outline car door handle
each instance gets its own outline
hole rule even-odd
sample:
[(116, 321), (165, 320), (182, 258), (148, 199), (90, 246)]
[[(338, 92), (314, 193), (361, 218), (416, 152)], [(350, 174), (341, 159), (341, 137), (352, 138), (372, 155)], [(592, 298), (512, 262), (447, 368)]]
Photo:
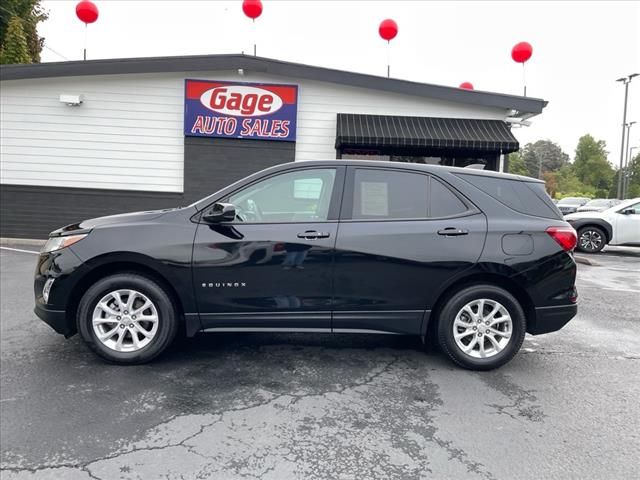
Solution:
[(329, 232), (318, 232), (314, 230), (310, 230), (302, 233), (298, 233), (297, 236), (298, 238), (310, 240), (324, 238), (329, 238), (330, 234)]
[(447, 227), (449, 228), (442, 229), (437, 231), (438, 235), (447, 236), (457, 236), (468, 235), (468, 230), (456, 228), (454, 227)]

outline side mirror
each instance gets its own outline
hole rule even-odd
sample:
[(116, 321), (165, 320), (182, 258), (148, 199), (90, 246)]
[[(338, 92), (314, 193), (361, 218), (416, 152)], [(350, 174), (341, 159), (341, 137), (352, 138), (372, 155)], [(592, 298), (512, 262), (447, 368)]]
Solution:
[(233, 221), (236, 217), (236, 209), (235, 205), (228, 203), (215, 203), (209, 210), (205, 212), (202, 218), (205, 222), (212, 223), (228, 222)]
[(623, 215), (628, 215), (635, 214), (635, 209), (633, 208), (627, 208), (623, 210), (619, 213), (625, 214)]

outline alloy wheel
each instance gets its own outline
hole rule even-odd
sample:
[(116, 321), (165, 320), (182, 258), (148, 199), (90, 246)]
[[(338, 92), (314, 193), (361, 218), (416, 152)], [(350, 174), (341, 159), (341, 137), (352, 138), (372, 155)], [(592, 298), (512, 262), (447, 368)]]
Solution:
[(129, 289), (122, 289), (110, 292), (102, 297), (95, 306), (92, 317), (93, 330), (98, 340), (107, 347), (118, 352), (137, 352), (149, 344), (157, 334), (159, 319), (157, 308), (147, 296), (138, 291)]
[(581, 233), (579, 241), (581, 249), (588, 251), (595, 251), (599, 250), (601, 246), (603, 241), (602, 237), (600, 233), (594, 230), (586, 230)]
[(510, 341), (513, 329), (512, 320), (506, 308), (497, 301), (490, 299), (476, 299), (463, 306), (458, 313), (453, 323), (453, 332), (455, 343), (462, 352), (474, 358), (488, 358), (496, 355), (503, 351)]

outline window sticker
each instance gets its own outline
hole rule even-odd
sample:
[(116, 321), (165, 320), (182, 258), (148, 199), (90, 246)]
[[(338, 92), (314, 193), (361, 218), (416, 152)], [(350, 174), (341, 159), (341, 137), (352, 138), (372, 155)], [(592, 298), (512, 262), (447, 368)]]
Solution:
[(378, 216), (389, 216), (388, 185), (386, 182), (360, 182), (361, 194), (361, 215)]
[(299, 199), (313, 199), (318, 200), (321, 196), (323, 181), (319, 178), (307, 178), (303, 179), (298, 179), (294, 180), (294, 198)]

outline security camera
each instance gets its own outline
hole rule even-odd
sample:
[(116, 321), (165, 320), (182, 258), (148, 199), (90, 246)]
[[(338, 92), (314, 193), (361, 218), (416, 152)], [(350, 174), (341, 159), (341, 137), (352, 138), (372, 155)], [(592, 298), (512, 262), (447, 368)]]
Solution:
[(83, 102), (83, 95), (75, 95), (61, 94), (59, 97), (59, 101), (68, 105), (69, 106), (78, 106), (82, 104)]
[(514, 126), (518, 126), (521, 127), (525, 126), (527, 127), (531, 125), (531, 121), (519, 119), (520, 118), (506, 118), (505, 121), (510, 124)]

